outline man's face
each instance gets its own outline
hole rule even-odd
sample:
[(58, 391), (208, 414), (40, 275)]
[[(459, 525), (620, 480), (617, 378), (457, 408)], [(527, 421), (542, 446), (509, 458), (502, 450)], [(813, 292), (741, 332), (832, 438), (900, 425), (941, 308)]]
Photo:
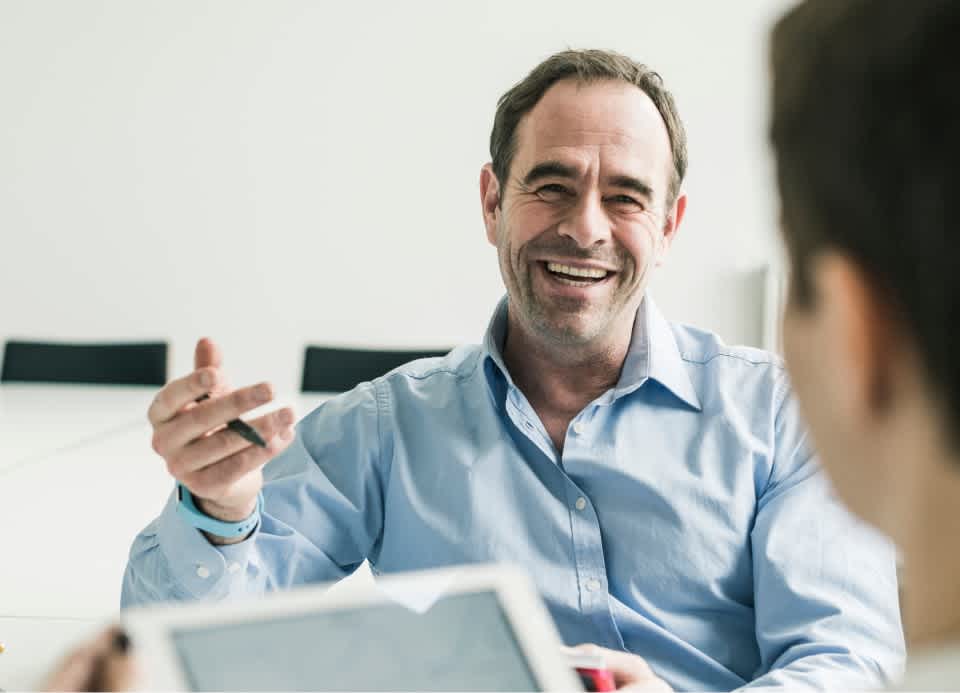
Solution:
[(516, 133), (517, 146), (508, 179), (497, 184), (487, 166), (482, 179), (487, 237), (497, 248), (502, 275), (510, 297), (513, 314), (535, 337), (564, 345), (588, 345), (608, 337), (623, 318), (632, 319), (654, 268), (668, 247), (683, 210), (685, 198), (665, 209), (673, 167), (668, 131), (655, 105), (639, 88), (625, 83), (609, 81), (580, 86), (574, 81), (561, 81), (549, 89), (534, 109), (521, 120)]

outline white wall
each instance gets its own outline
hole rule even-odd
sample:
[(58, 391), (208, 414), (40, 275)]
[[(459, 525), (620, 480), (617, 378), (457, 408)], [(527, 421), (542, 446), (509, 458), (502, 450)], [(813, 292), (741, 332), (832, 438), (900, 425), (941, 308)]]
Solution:
[(175, 341), (174, 372), (189, 369), (193, 339), (207, 333), (223, 342), (236, 381), (270, 378), (283, 388), (295, 388), (305, 342), (427, 346), (477, 341), (502, 290), (493, 249), (484, 242), (477, 186), (497, 97), (544, 57), (566, 47), (607, 47), (627, 53), (659, 69), (678, 100), (690, 140), (690, 208), (672, 259), (657, 278), (655, 295), (670, 317), (713, 328), (730, 341), (759, 343), (760, 285), (748, 271), (775, 259), (778, 251), (771, 183), (764, 138), (766, 31), (786, 0), (678, 1), (647, 0), (364, 2), (189, 0), (156, 1), (0, 0), (0, 336), (75, 338), (167, 337)]

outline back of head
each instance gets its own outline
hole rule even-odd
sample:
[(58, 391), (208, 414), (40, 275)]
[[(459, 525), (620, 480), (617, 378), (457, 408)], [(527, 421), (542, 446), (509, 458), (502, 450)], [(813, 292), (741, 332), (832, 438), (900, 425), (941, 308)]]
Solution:
[(776, 154), (785, 235), (792, 259), (793, 300), (802, 306), (814, 300), (808, 274), (813, 257), (825, 250), (841, 252), (859, 266), (905, 327), (925, 365), (931, 390), (944, 404), (955, 441), (960, 442), (960, 300), (960, 211), (953, 199), (960, 185), (960, 2), (952, 0), (809, 0), (788, 13), (775, 28), (772, 41), (773, 87), (772, 140)]

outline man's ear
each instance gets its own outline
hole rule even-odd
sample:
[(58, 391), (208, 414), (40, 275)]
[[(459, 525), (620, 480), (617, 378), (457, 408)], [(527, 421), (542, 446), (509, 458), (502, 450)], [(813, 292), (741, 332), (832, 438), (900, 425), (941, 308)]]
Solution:
[(899, 373), (906, 364), (900, 357), (905, 345), (902, 327), (890, 304), (876, 285), (857, 263), (840, 253), (824, 253), (813, 261), (810, 274), (819, 311), (823, 313), (824, 347), (833, 351), (830, 360), (846, 382), (848, 412), (854, 416), (874, 418), (885, 415), (892, 405)]
[(681, 192), (666, 216), (663, 228), (663, 243), (655, 265), (660, 267), (665, 261), (665, 257), (670, 248), (672, 243), (678, 232), (679, 228), (684, 216), (687, 203), (687, 197), (685, 193)]
[(500, 206), (501, 200), (500, 184), (492, 168), (492, 163), (487, 163), (482, 167), (480, 177), (480, 188), (483, 217), (488, 240), (492, 245), (497, 246), (497, 232), (501, 210)]

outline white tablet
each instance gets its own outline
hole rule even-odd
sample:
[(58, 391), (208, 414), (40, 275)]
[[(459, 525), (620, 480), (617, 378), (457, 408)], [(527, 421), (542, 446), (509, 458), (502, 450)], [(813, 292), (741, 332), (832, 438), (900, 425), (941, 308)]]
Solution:
[(164, 605), (128, 610), (122, 618), (137, 654), (143, 689), (256, 691), (273, 690), (298, 691), (462, 691), (583, 690), (579, 680), (565, 660), (554, 624), (531, 582), (520, 570), (486, 565), (400, 574), (377, 579), (377, 588), (361, 593), (327, 593), (330, 584), (300, 588), (255, 599), (217, 603)]

